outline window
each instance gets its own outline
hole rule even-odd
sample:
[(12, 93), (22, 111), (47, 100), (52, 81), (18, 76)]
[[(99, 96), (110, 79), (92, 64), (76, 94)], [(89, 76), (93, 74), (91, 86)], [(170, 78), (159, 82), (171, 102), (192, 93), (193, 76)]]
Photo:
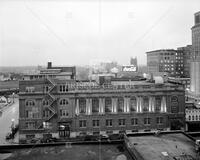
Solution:
[(49, 101), (47, 100), (43, 100), (43, 106), (48, 106), (49, 105)]
[(93, 123), (93, 127), (99, 127), (99, 120), (94, 120), (92, 121)]
[(26, 92), (31, 93), (35, 92), (35, 87), (26, 87)]
[(196, 121), (198, 121), (198, 115), (196, 115)]
[(157, 117), (156, 120), (157, 124), (163, 124), (163, 117)]
[(26, 122), (25, 125), (26, 125), (25, 128), (28, 129), (35, 129), (36, 128), (35, 123), (36, 122)]
[(69, 115), (67, 111), (68, 110), (62, 109), (60, 111), (60, 116), (63, 117), (67, 117)]
[(68, 92), (68, 85), (60, 85), (60, 92)]
[(192, 121), (194, 121), (194, 114), (192, 117)]
[(48, 92), (49, 90), (49, 86), (45, 86), (44, 88), (44, 92)]
[(63, 106), (68, 105), (68, 101), (65, 99), (61, 99), (60, 101), (60, 105)]
[(28, 134), (27, 136), (26, 134), (26, 139), (31, 139), (35, 138), (35, 135), (33, 134)]
[(191, 116), (189, 115), (188, 119), (189, 117), (189, 122), (191, 120)]
[(112, 125), (112, 119), (106, 119), (106, 126), (111, 127)]
[(98, 113), (99, 111), (99, 99), (97, 98), (92, 98), (92, 113)]
[(124, 100), (121, 96), (119, 99), (118, 97), (118, 112), (124, 112)]
[(25, 114), (26, 118), (39, 118), (39, 109), (36, 105), (35, 107), (35, 101), (31, 100), (29, 100), (25, 102), (25, 105), (29, 108), (25, 108)]
[(146, 125), (150, 125), (150, 118), (144, 118), (144, 124)]
[(130, 110), (131, 112), (135, 112), (137, 109), (137, 101), (135, 97), (132, 97), (130, 100)]
[(145, 112), (149, 111), (149, 101), (148, 97), (144, 97), (143, 100), (143, 111)]
[(86, 127), (86, 120), (80, 120), (79, 123), (79, 127), (82, 128)]
[(136, 118), (132, 118), (131, 121), (131, 125), (138, 125), (138, 119)]
[(105, 112), (108, 113), (112, 112), (112, 99), (110, 98), (105, 98)]
[(50, 117), (51, 113), (51, 111), (46, 109), (47, 110), (43, 110), (43, 118), (47, 118)]
[(172, 96), (171, 99), (171, 113), (178, 113), (178, 100), (177, 96)]
[(50, 129), (52, 127), (52, 123), (48, 122), (43, 122), (43, 128), (48, 129)]
[(158, 112), (161, 110), (161, 98), (160, 97), (156, 97), (155, 100), (155, 111)]
[(79, 107), (80, 113), (86, 113), (86, 100), (84, 98), (80, 98), (82, 99), (79, 99)]
[(121, 126), (125, 126), (125, 119), (119, 119), (118, 123), (120, 127)]
[(27, 105), (25, 106), (35, 106), (35, 102), (33, 100), (29, 100), (28, 101), (27, 100), (25, 104)]

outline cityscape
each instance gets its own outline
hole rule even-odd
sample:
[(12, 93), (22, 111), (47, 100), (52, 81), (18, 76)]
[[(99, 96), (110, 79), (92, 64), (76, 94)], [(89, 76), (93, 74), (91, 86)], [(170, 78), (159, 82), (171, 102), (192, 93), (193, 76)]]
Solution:
[[(137, 54), (132, 53), (128, 55), (125, 52), (123, 58), (117, 54), (111, 58), (107, 58), (107, 44), (101, 44), (103, 32), (103, 11), (107, 13), (104, 9), (106, 2), (99, 0), (97, 4), (98, 8), (98, 45), (93, 41), (90, 50), (94, 47), (101, 47), (96, 54), (96, 58), (87, 55), (81, 46), (70, 44), (72, 48), (79, 48), (83, 54), (71, 53), (64, 53), (62, 59), (66, 59), (66, 63), (54, 57), (49, 53), (44, 53), (44, 58), (38, 54), (28, 58), (26, 54), (21, 61), (16, 57), (18, 50), (11, 58), (11, 64), (15, 56), (17, 65), (7, 65), (5, 61), (5, 54), (9, 49), (4, 46), (7, 41), (1, 43), (0, 63), (0, 159), (5, 160), (52, 160), (56, 159), (91, 160), (200, 160), (200, 10), (192, 11), (192, 15), (187, 15), (192, 21), (193, 25), (188, 30), (191, 36), (191, 42), (182, 46), (178, 43), (168, 47), (149, 47), (142, 46), (145, 52)], [(49, 32), (49, 36), (53, 36), (62, 45), (67, 43), (42, 19), (37, 14), (36, 9), (37, 3), (22, 2), (17, 3), (9, 5), (19, 7), (23, 3), (24, 9), (28, 12)], [(73, 12), (67, 10), (67, 25), (78, 19)], [(147, 30), (149, 32), (165, 18), (165, 14), (161, 14), (161, 18)], [(128, 12), (128, 19), (135, 22), (137, 12)], [(122, 49), (125, 42), (121, 42), (123, 45), (116, 44), (116, 51)], [(135, 46), (149, 33), (145, 33), (142, 37), (135, 41)], [(47, 43), (40, 37), (38, 43), (42, 46)], [(74, 55), (78, 63), (69, 62)], [(159, 4), (153, 0), (149, 4)], [(7, 32), (2, 32), (1, 37), (5, 36)], [(86, 35), (86, 38), (91, 36), (89, 31)], [(90, 7), (94, 2), (88, 2)], [(142, 7), (147, 2), (141, 2)], [(73, 35), (77, 34), (71, 29)], [(19, 41), (23, 39), (18, 36)], [(168, 9), (167, 14), (171, 14)], [(100, 53), (105, 51), (105, 55)], [(39, 56), (40, 61), (36, 61)], [(85, 62), (84, 66), (81, 61)], [(58, 2), (58, 6), (62, 8)], [(18, 62), (22, 62), (19, 66)]]

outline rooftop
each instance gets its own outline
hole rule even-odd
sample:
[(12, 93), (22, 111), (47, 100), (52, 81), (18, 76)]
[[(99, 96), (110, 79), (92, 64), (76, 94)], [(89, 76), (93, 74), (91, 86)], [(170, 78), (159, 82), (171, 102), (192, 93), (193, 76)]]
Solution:
[(166, 52), (177, 51), (173, 49), (160, 49), (158, 50), (150, 51), (146, 52), (146, 54), (150, 53), (161, 52)]
[(170, 133), (168, 134), (163, 134), (156, 136), (152, 135), (140, 136), (139, 135), (135, 137), (129, 137), (129, 140), (131, 144), (131, 150), (138, 154), (139, 157), (144, 160), (154, 160), (167, 159), (169, 160), (180, 159), (180, 160), (185, 158), (186, 159), (192, 160), (192, 159), (196, 158), (195, 145), (195, 143), (190, 139), (188, 137), (181, 133)]
[(67, 145), (65, 146), (45, 147), (41, 148), (41, 147), (36, 148), (20, 149), (15, 150), (12, 152), (6, 155), (0, 154), (0, 159), (5, 157), (5, 159), (7, 158), (10, 160), (56, 160), (54, 159), (62, 160), (66, 159), (67, 160), (112, 160), (120, 159), (120, 157), (125, 157), (128, 159), (126, 160), (131, 160), (131, 158), (129, 154), (128, 154), (126, 150), (121, 150), (120, 148), (120, 144), (118, 145)]

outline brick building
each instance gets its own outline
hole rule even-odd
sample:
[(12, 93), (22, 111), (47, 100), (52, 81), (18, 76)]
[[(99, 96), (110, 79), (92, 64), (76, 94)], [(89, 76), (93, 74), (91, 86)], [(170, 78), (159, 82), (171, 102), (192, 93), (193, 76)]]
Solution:
[(147, 56), (147, 63), (148, 71), (149, 73), (153, 73), (156, 75), (167, 75), (173, 77), (186, 78), (190, 77), (190, 63), (192, 55), (192, 49), (191, 45), (189, 45), (185, 47), (179, 47), (177, 50), (171, 49), (156, 50), (154, 51), (146, 52)]
[(31, 138), (41, 138), (51, 134), (53, 137), (62, 138), (74, 137), (89, 134), (108, 134), (124, 132), (133, 132), (178, 129), (183, 129), (184, 125), (185, 109), (184, 90), (182, 86), (180, 86), (168, 83), (158, 84), (142, 81), (111, 79), (105, 83), (100, 84), (94, 81), (79, 81), (75, 80), (75, 68), (68, 68), (68, 73), (62, 72), (62, 68), (48, 68), (37, 75), (30, 75), (31, 79), (26, 78), (26, 80), (19, 81), (19, 104), (20, 108), (19, 113), (19, 136), (20, 140)]

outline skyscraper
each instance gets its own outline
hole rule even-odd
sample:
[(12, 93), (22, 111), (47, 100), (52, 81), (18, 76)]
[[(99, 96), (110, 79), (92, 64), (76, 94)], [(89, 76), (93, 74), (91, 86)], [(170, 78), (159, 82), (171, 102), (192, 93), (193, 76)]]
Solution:
[(194, 14), (194, 26), (192, 28), (192, 45), (193, 57), (193, 61), (191, 63), (191, 87), (190, 89), (194, 96), (198, 99), (200, 99), (197, 97), (200, 97), (200, 12), (198, 12)]
[(193, 27), (192, 28), (192, 41), (193, 51), (194, 57), (196, 60), (199, 56), (200, 58), (200, 11), (194, 14), (194, 23), (195, 23)]

